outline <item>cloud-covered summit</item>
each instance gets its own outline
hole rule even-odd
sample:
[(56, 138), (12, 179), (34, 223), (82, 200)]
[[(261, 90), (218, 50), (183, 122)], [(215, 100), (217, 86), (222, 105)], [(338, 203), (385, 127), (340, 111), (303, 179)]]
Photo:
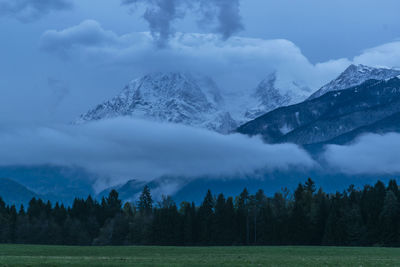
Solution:
[[(63, 110), (59, 110), (64, 118), (69, 117), (69, 121), (73, 120), (90, 107), (106, 100), (117, 94), (127, 81), (154, 72), (190, 72), (212, 77), (220, 88), (229, 94), (227, 101), (241, 109), (240, 104), (231, 99), (239, 99), (244, 91), (255, 89), (259, 83), (272, 73), (277, 73), (277, 81), (283, 82), (276, 88), (288, 89), (288, 83), (294, 82), (308, 87), (313, 91), (320, 89), (323, 85), (334, 79), (351, 64), (364, 64), (372, 66), (382, 66), (393, 67), (400, 59), (400, 42), (394, 42), (371, 48), (352, 58), (341, 58), (314, 64), (306, 57), (295, 43), (284, 39), (265, 39), (233, 36), (224, 42), (217, 34), (177, 33), (169, 40), (169, 45), (164, 49), (159, 49), (154, 46), (154, 37), (148, 32), (122, 32), (114, 31), (94, 20), (86, 20), (79, 24), (66, 28), (58, 27), (45, 31), (42, 35), (40, 41), (41, 51), (60, 57), (61, 60), (54, 59), (54, 63), (63, 63), (57, 68), (62, 74), (62, 79), (69, 79), (71, 87), (70, 97), (65, 98)], [(64, 69), (66, 57), (69, 65), (73, 66), (73, 75)], [(11, 109), (16, 106), (9, 107), (9, 101), (3, 101), (2, 106)], [(71, 111), (67, 112), (66, 107), (74, 105), (76, 112)]]
[(81, 60), (84, 65), (88, 62), (102, 64), (117, 65), (123, 68), (128, 68), (137, 75), (128, 78), (131, 79), (150, 72), (174, 72), (184, 71), (203, 74), (214, 78), (221, 88), (227, 88), (231, 91), (241, 91), (245, 89), (255, 88), (260, 81), (273, 72), (278, 72), (281, 80), (294, 80), (302, 84), (306, 84), (311, 88), (317, 88), (342, 71), (347, 65), (349, 61), (344, 60), (313, 65), (293, 42), (283, 39), (268, 40), (235, 36), (225, 41), (215, 34), (183, 33), (176, 33), (169, 41), (169, 46), (165, 49), (158, 49), (153, 46), (154, 36), (147, 32), (134, 32), (121, 35), (103, 28), (101, 24), (92, 20), (85, 20), (81, 24), (59, 30), (48, 30), (41, 36), (40, 45), (43, 50), (59, 55)]

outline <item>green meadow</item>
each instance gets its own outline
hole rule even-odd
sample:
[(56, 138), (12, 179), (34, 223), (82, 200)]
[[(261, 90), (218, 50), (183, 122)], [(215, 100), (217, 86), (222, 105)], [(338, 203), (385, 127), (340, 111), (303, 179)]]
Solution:
[(0, 266), (130, 266), (400, 266), (400, 249), (394, 248), (366, 248), (344, 247), (147, 247), (143, 246), (137, 247), (105, 247), (53, 246), (18, 245), (0, 245)]

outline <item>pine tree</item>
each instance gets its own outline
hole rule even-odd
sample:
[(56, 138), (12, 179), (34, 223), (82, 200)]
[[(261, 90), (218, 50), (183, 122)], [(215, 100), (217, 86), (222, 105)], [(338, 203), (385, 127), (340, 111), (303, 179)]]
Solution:
[(115, 190), (111, 190), (107, 199), (106, 200), (106, 213), (108, 216), (108, 218), (112, 218), (116, 216), (117, 214), (121, 212), (122, 203), (120, 199), (119, 200), (119, 195), (117, 191)]
[(198, 215), (198, 219), (200, 224), (200, 235), (199, 237), (202, 244), (208, 245), (212, 244), (213, 237), (214, 233), (213, 231), (214, 227), (214, 202), (215, 204), (214, 198), (210, 190), (208, 190), (206, 195), (199, 209)]
[(198, 223), (195, 204), (194, 203), (182, 202), (181, 204), (180, 213), (183, 214), (183, 234), (182, 232), (183, 237), (183, 241), (182, 241), (184, 245), (192, 245), (197, 244), (198, 240), (198, 235), (199, 231), (198, 227)]
[(139, 198), (138, 205), (139, 212), (143, 215), (147, 215), (147, 216), (151, 214), (153, 205), (153, 201), (151, 195), (149, 187), (146, 185), (143, 190)]
[(386, 194), (382, 211), (380, 215), (380, 219), (383, 231), (381, 233), (381, 241), (386, 245), (399, 245), (399, 227), (400, 211), (400, 207), (398, 199), (393, 191), (389, 190)]
[(237, 199), (236, 203), (237, 211), (237, 231), (239, 235), (239, 239), (238, 242), (242, 244), (249, 244), (250, 233), (249, 224), (250, 224), (249, 219), (250, 221), (249, 214), (249, 194), (247, 190), (247, 188), (245, 188), (242, 192)]
[(226, 232), (225, 232), (227, 224), (225, 216), (226, 216), (225, 211), (226, 213), (226, 200), (223, 194), (219, 194), (216, 201), (215, 206), (215, 223), (214, 234), (215, 232), (214, 239), (215, 239), (214, 243), (222, 245), (225, 244), (226, 240)]

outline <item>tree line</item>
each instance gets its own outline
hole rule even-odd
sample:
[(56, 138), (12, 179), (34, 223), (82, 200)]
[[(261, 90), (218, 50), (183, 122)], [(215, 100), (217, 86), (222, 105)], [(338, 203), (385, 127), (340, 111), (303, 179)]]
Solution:
[(367, 185), (360, 189), (351, 186), (343, 192), (325, 193), (321, 188), (317, 190), (314, 182), (310, 178), (303, 184), (299, 184), (296, 190), (292, 193), (285, 189), (269, 197), (261, 190), (251, 195), (245, 188), (239, 196), (226, 198), (222, 193), (215, 197), (209, 190), (200, 206), (187, 202), (182, 202), (179, 206), (169, 197), (163, 197), (161, 201), (155, 203), (152, 198), (149, 187), (145, 186), (137, 202), (123, 204), (115, 190), (111, 191), (108, 196), (99, 201), (90, 196), (86, 199), (75, 199), (70, 208), (58, 203), (53, 206), (50, 202), (44, 202), (40, 199), (33, 198), (26, 209), (22, 206), (18, 209), (12, 205), (8, 207), (0, 197), (0, 243), (17, 243), (67, 245), (223, 245), (290, 245), (385, 246), (400, 246), (400, 190), (395, 180), (391, 180), (387, 186), (379, 180), (374, 186)]

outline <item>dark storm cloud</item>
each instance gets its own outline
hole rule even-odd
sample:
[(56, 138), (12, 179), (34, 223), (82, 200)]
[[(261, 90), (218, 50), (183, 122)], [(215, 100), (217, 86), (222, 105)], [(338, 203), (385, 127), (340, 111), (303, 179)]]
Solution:
[(214, 20), (217, 20), (216, 32), (222, 35), (223, 39), (227, 39), (236, 33), (244, 28), (242, 22), (240, 14), (240, 4), (239, 0), (198, 0), (200, 7), (200, 12), (204, 18), (200, 22), (205, 22), (209, 24), (214, 22)]
[(123, 4), (127, 5), (132, 4), (144, 3), (147, 7), (143, 15), (144, 19), (148, 22), (150, 30), (154, 37), (157, 41), (158, 46), (163, 47), (166, 45), (166, 41), (174, 34), (174, 31), (172, 25), (174, 21), (183, 17), (185, 12), (179, 9), (186, 8), (187, 0), (123, 0)]
[(243, 29), (240, 13), (240, 5), (239, 0), (123, 0), (122, 4), (127, 5), (144, 4), (146, 7), (143, 16), (148, 23), (151, 31), (157, 42), (158, 46), (163, 47), (165, 46), (170, 37), (174, 35), (176, 31), (173, 27), (173, 23), (178, 20), (184, 18), (187, 13), (197, 14), (200, 16), (199, 25), (203, 27), (216, 24), (213, 31), (220, 34), (225, 41), (234, 34)]
[(23, 22), (29, 22), (35, 20), (52, 11), (65, 10), (72, 8), (72, 2), (69, 0), (0, 0), (0, 16), (8, 16), (13, 17)]

